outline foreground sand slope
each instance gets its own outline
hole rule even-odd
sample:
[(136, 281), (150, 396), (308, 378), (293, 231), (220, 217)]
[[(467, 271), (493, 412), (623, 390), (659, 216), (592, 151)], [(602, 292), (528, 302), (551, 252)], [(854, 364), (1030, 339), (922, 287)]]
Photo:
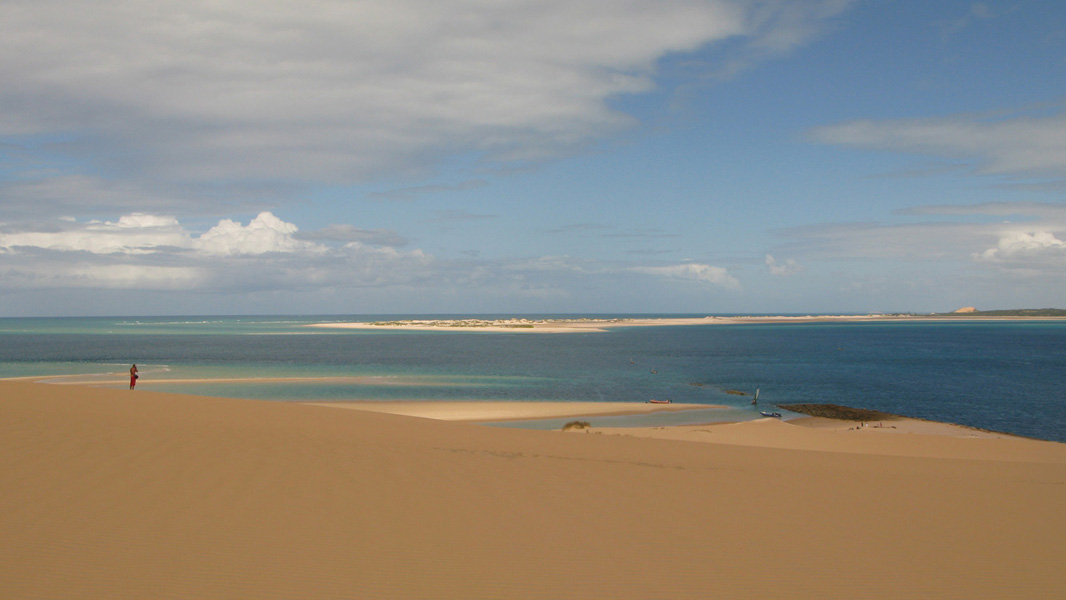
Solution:
[(1061, 598), (1066, 591), (1061, 569), (1066, 479), (1063, 445), (1051, 444), (1051, 457), (1040, 461), (951, 459), (781, 449), (603, 435), (514, 430), (325, 407), (0, 381), (0, 598), (619, 598)]
[(671, 427), (614, 428), (599, 430), (604, 434), (770, 448), (931, 458), (949, 458), (998, 462), (1009, 461), (1033, 463), (1063, 463), (1066, 459), (1066, 445), (1019, 437), (943, 423), (903, 418), (882, 423), (862, 426), (857, 422), (807, 417), (791, 421), (765, 419), (735, 423), (719, 423), (707, 425), (686, 425)]

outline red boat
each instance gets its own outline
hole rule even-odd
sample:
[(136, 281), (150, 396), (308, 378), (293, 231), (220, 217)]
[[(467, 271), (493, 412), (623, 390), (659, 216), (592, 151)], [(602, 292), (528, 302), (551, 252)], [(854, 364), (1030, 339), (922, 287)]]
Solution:
[(659, 404), (669, 404), (672, 402), (669, 400), (663, 400), (651, 399), (647, 401), (648, 403)]

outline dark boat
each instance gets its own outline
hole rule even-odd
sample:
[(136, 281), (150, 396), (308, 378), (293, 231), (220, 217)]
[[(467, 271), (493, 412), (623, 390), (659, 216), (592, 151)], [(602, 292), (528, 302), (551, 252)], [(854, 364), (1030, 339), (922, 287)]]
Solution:
[(663, 400), (651, 399), (647, 401), (648, 403), (659, 404), (669, 404), (672, 402), (669, 400)]

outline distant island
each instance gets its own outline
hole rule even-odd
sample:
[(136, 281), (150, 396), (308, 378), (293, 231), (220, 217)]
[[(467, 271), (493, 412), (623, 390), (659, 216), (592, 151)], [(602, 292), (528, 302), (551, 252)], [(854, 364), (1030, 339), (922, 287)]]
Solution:
[(556, 333), (605, 331), (610, 328), (621, 327), (735, 324), (770, 324), (833, 322), (874, 322), (940, 320), (1015, 320), (1066, 319), (1066, 309), (1023, 309), (980, 311), (971, 306), (948, 313), (903, 313), (855, 315), (819, 315), (763, 316), (747, 315), (686, 318), (558, 318), (530, 319), (517, 317), (504, 319), (415, 319), (367, 322), (331, 322), (311, 324), (307, 327), (346, 329), (383, 329), (429, 331), (512, 332)]
[(1066, 317), (1066, 309), (1043, 308), (1039, 309), (978, 310), (972, 307), (965, 307), (949, 313), (934, 313), (933, 316), (946, 317), (975, 317), (1008, 317), (1041, 318), (1051, 317), (1058, 318)]

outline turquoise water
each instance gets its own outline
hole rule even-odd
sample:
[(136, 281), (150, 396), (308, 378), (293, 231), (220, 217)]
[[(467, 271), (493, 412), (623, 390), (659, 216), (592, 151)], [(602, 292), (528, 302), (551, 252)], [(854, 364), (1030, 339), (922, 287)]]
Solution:
[(561, 334), (336, 330), (308, 328), (307, 324), (334, 321), (392, 320), (414, 316), (328, 316), (0, 319), (0, 377), (76, 376), (100, 384), (124, 387), (130, 362), (139, 364), (142, 388), (181, 393), (285, 401), (398, 400), (618, 401), (643, 402), (651, 398), (725, 405), (731, 409), (639, 417), (589, 419), (596, 425), (665, 424), (758, 418), (748, 396), (731, 395), (726, 390), (759, 391), (761, 408), (787, 402), (827, 402), (874, 409), (1066, 442), (1066, 322), (949, 322), (761, 324), (615, 328), (609, 331)]

